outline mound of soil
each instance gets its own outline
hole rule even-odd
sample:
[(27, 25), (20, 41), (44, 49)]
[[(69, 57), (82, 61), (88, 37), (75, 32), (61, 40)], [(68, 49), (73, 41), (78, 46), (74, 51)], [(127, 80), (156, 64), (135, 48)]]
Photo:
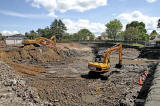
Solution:
[(37, 48), (33, 48), (29, 49), (23, 48), (18, 48), (6, 51), (4, 51), (0, 52), (0, 58), (1, 60), (6, 62), (6, 63), (17, 71), (17, 72), (30, 75), (34, 75), (38, 74), (42, 72), (45, 72), (45, 69), (43, 67), (39, 66), (36, 65), (40, 64), (44, 64), (48, 62), (60, 60), (62, 59), (62, 56), (56, 52), (53, 48), (45, 47), (41, 47)]
[(64, 45), (60, 44), (62, 45), (56, 50), (54, 48), (50, 47), (40, 47), (26, 46), (23, 48), (15, 48), (10, 50), (2, 51), (0, 53), (0, 60), (4, 61), (5, 62), (10, 66), (16, 70), (18, 72), (24, 74), (32, 75), (36, 75), (43, 72), (46, 72), (44, 68), (42, 66), (46, 65), (46, 64), (55, 62), (59, 61), (66, 60), (71, 57), (81, 56), (84, 55), (88, 54), (88, 49), (82, 50), (78, 50), (77, 47), (82, 47), (80, 46), (75, 45), (71, 44), (73, 45)]
[(45, 47), (38, 47), (40, 48), (28, 49), (20, 48), (5, 52), (5, 55), (8, 57), (5, 57), (12, 61), (18, 63), (34, 64), (37, 64), (49, 62), (57, 60), (60, 60), (61, 58), (61, 57), (58, 53), (53, 50), (53, 48)]

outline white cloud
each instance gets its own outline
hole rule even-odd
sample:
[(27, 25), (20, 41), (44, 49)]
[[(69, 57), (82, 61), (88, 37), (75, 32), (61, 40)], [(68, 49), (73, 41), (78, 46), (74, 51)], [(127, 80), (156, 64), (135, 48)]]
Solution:
[(70, 33), (74, 33), (79, 31), (80, 29), (87, 28), (88, 29), (96, 35), (99, 35), (106, 30), (104, 29), (106, 28), (104, 24), (93, 22), (88, 21), (90, 20), (83, 20), (81, 19), (77, 21), (73, 21), (69, 19), (64, 19), (63, 21), (67, 27), (68, 28), (68, 32)]
[[(26, 0), (27, 2), (31, 2), (31, 5), (34, 7), (38, 8), (43, 7), (48, 11), (49, 11), (50, 14), (54, 14), (55, 12), (56, 11), (65, 12), (69, 10), (74, 10), (82, 12), (90, 9), (96, 8), (98, 7), (107, 5), (107, 0)], [(49, 15), (52, 16), (56, 16), (54, 15)]]
[(48, 15), (42, 14), (25, 14), (11, 11), (8, 11), (0, 10), (0, 14), (2, 14), (6, 15), (19, 17), (26, 18), (39, 18), (46, 17)]
[(160, 17), (151, 17), (143, 14), (139, 11), (134, 11), (130, 13), (123, 13), (118, 16), (118, 17), (123, 23), (125, 26), (128, 22), (129, 23), (133, 21), (137, 21), (144, 22), (146, 26), (146, 28), (148, 31), (149, 32), (152, 30), (156, 30), (157, 28), (158, 20)]
[(0, 33), (2, 33), (2, 35), (7, 36), (15, 35), (16, 34), (20, 34), (18, 33), (20, 32), (16, 31), (11, 32), (13, 31), (3, 30), (5, 31), (1, 31)]
[(146, 0), (147, 2), (152, 3), (158, 1), (156, 0)]

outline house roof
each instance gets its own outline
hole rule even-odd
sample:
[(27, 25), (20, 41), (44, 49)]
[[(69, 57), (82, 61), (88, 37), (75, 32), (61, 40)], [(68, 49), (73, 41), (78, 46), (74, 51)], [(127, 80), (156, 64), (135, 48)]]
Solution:
[(160, 41), (160, 35), (158, 36), (152, 36), (150, 39), (150, 41)]

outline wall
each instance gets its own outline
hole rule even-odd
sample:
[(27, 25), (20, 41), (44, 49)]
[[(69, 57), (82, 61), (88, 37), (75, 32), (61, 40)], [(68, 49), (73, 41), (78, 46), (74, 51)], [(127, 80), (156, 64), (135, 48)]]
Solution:
[(15, 45), (22, 44), (23, 40), (6, 40), (6, 45)]

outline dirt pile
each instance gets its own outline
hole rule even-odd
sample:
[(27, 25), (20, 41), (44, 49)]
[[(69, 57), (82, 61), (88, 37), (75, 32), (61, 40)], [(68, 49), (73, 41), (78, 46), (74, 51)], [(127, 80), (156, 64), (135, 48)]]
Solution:
[[(40, 47), (26, 46), (23, 48), (16, 48), (5, 51), (1, 51), (0, 54), (0, 58), (1, 60), (6, 62), (7, 64), (13, 68), (18, 72), (23, 74), (32, 75), (36, 75), (40, 73), (46, 72), (44, 68), (41, 66), (45, 66), (43, 65), (57, 61), (64, 61), (71, 57), (82, 56), (88, 54), (88, 49), (90, 48), (84, 49), (83, 49), (84, 47), (83, 46), (79, 46), (76, 44), (68, 45), (64, 44), (60, 44), (57, 49), (57, 51), (55, 51), (55, 49), (51, 47)], [(80, 49), (77, 48), (82, 48), (82, 50)]]
[[(4, 60), (8, 60), (16, 63), (25, 64), (30, 64), (34, 65), (45, 64), (50, 62), (59, 61), (64, 59), (68, 57), (73, 57), (83, 55), (88, 52), (88, 49), (90, 48), (85, 48), (82, 46), (77, 45), (79, 44), (58, 44), (57, 51), (55, 51), (55, 49), (51, 47), (40, 47), (26, 46), (23, 48), (18, 48), (11, 50), (5, 51), (0, 53), (0, 58)], [(86, 52), (85, 51), (86, 49)]]
[(13, 68), (18, 72), (23, 74), (34, 75), (44, 72), (45, 72), (45, 69), (42, 67), (37, 65), (48, 63), (46, 62), (49, 62), (54, 61), (62, 59), (61, 55), (60, 55), (56, 52), (52, 49), (54, 48), (48, 48), (43, 47), (39, 48), (34, 48), (30, 49), (22, 48), (18, 48), (6, 51), (4, 51), (0, 52), (0, 58), (1, 60), (6, 62), (7, 64)]
[(40, 64), (53, 61), (58, 60), (62, 59), (61, 58), (61, 57), (58, 53), (53, 50), (53, 48), (45, 47), (38, 47), (36, 48), (30, 49), (18, 48), (13, 50), (7, 51), (3, 54), (7, 55), (5, 57), (14, 62), (18, 63), (33, 64)]

